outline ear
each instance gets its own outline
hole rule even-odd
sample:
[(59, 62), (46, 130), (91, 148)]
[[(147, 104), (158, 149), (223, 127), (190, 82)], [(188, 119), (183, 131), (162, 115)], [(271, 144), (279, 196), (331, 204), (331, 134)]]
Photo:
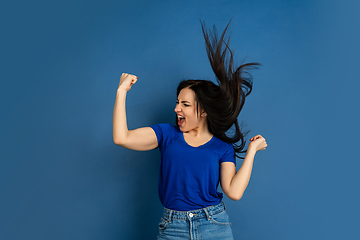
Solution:
[(205, 111), (203, 109), (201, 112), (201, 117), (206, 117), (207, 115)]

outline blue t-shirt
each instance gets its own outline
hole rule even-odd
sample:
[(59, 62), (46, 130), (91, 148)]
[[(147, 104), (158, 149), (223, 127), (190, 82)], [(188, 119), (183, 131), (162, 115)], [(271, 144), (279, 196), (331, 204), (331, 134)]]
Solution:
[(223, 194), (218, 192), (217, 188), (219, 184), (220, 167), (220, 163), (225, 162), (235, 162), (234, 150), (232, 144), (224, 142), (213, 135), (212, 139), (203, 145), (196, 147), (190, 146), (185, 140), (183, 134), (178, 128), (168, 124), (158, 124), (150, 127), (155, 131), (161, 156), (159, 183), (158, 188), (160, 200), (164, 207), (172, 210), (183, 211), (195, 210), (218, 204), (222, 201)]

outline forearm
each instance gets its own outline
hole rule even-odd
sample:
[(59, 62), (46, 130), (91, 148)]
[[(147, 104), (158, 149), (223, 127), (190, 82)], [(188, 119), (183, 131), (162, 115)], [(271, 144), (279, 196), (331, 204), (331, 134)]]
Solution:
[(117, 91), (116, 99), (113, 114), (113, 139), (115, 143), (120, 144), (125, 141), (129, 131), (127, 126), (126, 111), (125, 103), (126, 101), (126, 97), (127, 91), (124, 89), (119, 87)]
[(239, 170), (233, 177), (230, 183), (230, 192), (233, 197), (235, 200), (239, 200), (243, 195), (248, 185), (252, 171), (254, 159), (256, 151), (256, 150), (252, 148), (248, 149), (248, 150), (243, 162), (242, 165)]

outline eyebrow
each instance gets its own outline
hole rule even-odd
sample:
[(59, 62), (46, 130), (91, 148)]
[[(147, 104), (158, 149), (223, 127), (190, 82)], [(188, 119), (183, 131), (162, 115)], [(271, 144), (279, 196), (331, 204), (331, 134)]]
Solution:
[[(188, 101), (181, 101), (181, 103), (189, 103), (190, 105), (190, 102)], [(178, 98), (177, 101), (179, 102)]]

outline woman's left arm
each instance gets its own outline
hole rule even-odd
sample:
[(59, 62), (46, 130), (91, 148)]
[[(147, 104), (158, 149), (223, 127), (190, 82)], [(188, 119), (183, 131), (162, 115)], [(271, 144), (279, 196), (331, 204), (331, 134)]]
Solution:
[(241, 199), (246, 188), (247, 188), (250, 178), (252, 170), (254, 158), (257, 151), (266, 149), (267, 145), (265, 139), (260, 134), (250, 139), (250, 143), (249, 143), (247, 152), (241, 167), (237, 173), (236, 168), (234, 163), (230, 162), (225, 162), (221, 163), (220, 170), (220, 182), (223, 192), (231, 199), (236, 201)]

